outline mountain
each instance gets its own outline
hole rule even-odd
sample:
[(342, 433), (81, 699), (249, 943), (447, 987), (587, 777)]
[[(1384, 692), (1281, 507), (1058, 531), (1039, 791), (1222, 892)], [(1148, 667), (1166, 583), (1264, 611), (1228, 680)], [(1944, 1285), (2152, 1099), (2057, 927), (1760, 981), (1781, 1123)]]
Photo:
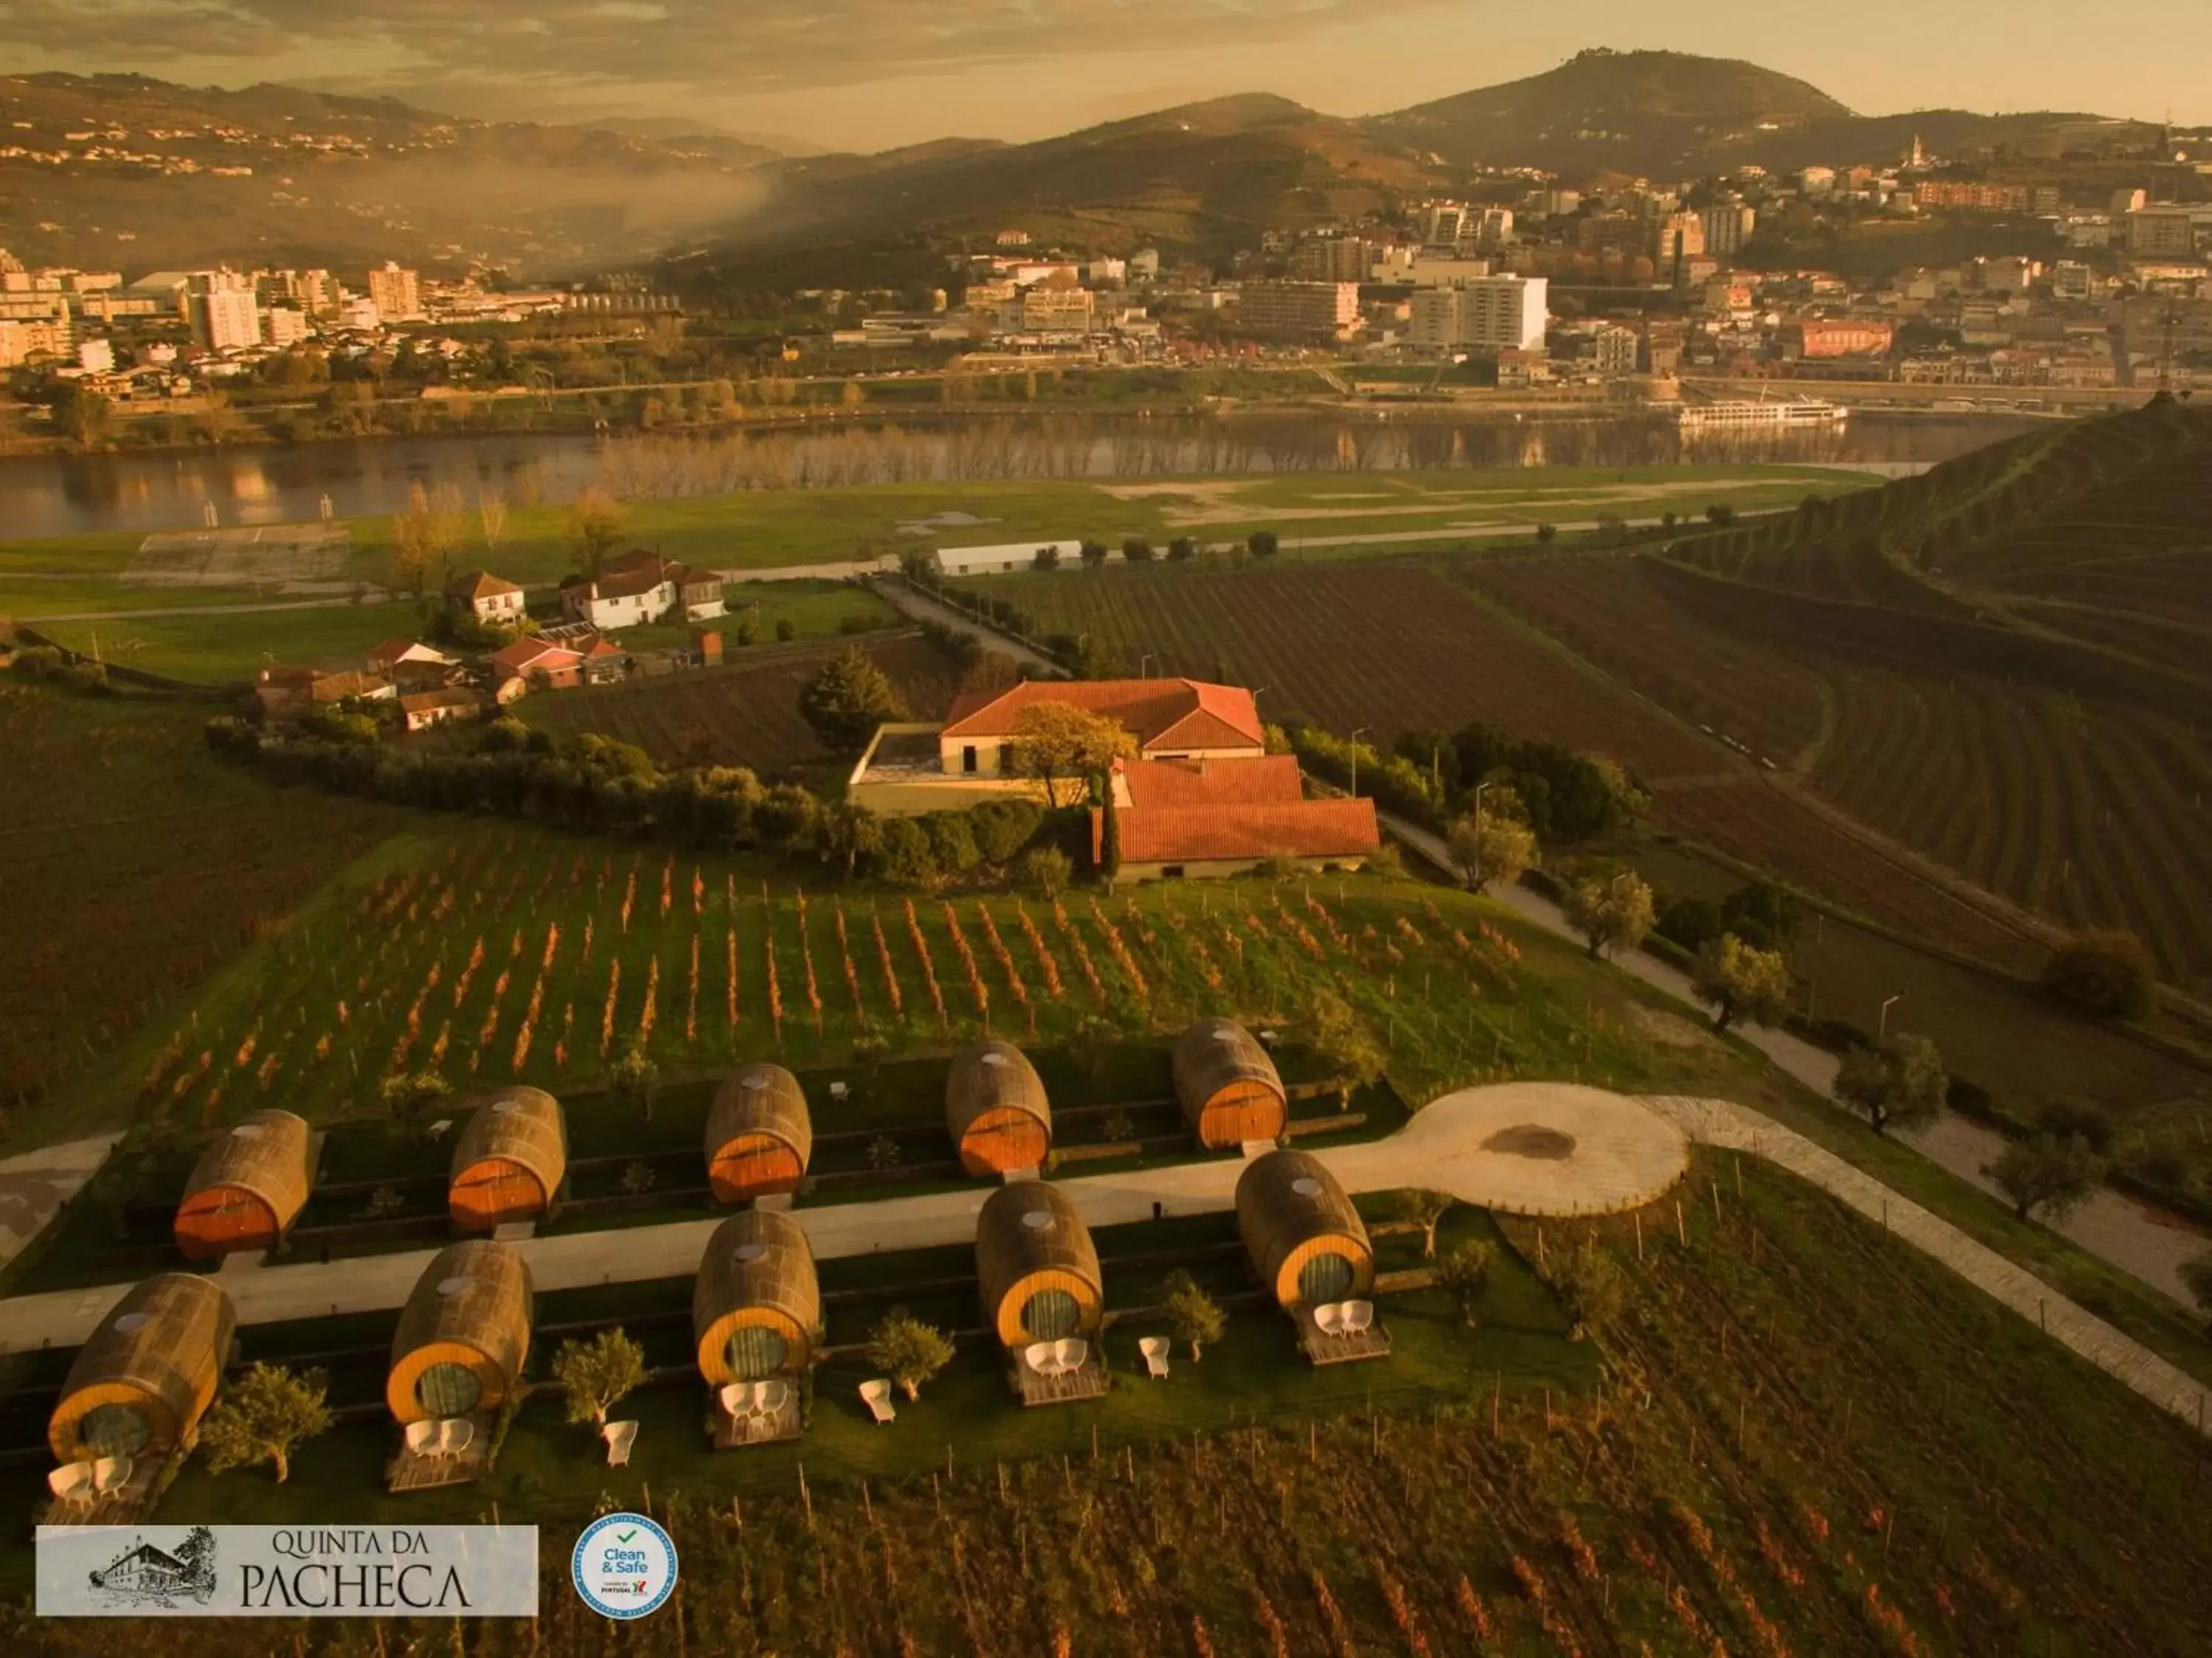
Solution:
[(723, 266), (824, 271), (835, 259), (895, 243), (917, 245), (1021, 228), (1042, 243), (1071, 240), (1107, 252), (1160, 243), (1220, 255), (1255, 244), (1263, 233), (1357, 217), (1449, 181), (1445, 170), (1361, 126), (1267, 94), (1248, 94), (1183, 105), (1022, 145), (958, 140), (866, 158), (833, 155), (774, 168), (775, 191), (723, 236), (708, 255)]
[(0, 78), (0, 245), (27, 262), (143, 270), (217, 262), (356, 269), (388, 259), (450, 271), (478, 260), (541, 278), (588, 272), (647, 258), (697, 226), (725, 221), (757, 200), (765, 188), (757, 170), (781, 159), (775, 152), (727, 134), (632, 133), (586, 126), (464, 119), (390, 99), (343, 97), (270, 83), (234, 89), (185, 87), (137, 75), (83, 76), (51, 73)]
[(2007, 146), (2032, 151), (2139, 146), (2156, 136), (2154, 127), (2076, 113), (2050, 113), (1993, 117), (1955, 110), (1880, 117), (1863, 117), (1806, 82), (1743, 62), (1665, 52), (1614, 52), (1596, 48), (1540, 75), (1370, 118), (1363, 125), (1377, 136), (1459, 166), (1539, 167), (1574, 177), (1603, 172), (1671, 180), (1753, 162), (1776, 169), (1821, 162), (1864, 162), (1897, 158), (1918, 135), (1938, 153), (1968, 154)]

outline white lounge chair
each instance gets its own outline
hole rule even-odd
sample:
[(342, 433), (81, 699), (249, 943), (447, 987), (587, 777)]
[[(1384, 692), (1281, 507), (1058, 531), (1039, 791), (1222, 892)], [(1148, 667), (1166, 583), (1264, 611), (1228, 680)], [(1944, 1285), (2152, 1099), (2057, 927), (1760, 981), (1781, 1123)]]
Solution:
[(719, 1390), (718, 1399), (722, 1410), (733, 1419), (740, 1418), (750, 1411), (751, 1398), (751, 1387), (750, 1383), (735, 1382), (725, 1385)]
[(403, 1442), (406, 1453), (419, 1457), (436, 1454), (436, 1442), (441, 1423), (434, 1420), (426, 1419), (405, 1424), (403, 1434)]
[(601, 1434), (607, 1445), (607, 1462), (610, 1466), (626, 1466), (639, 1429), (639, 1423), (635, 1419), (608, 1423), (602, 1427)]
[(132, 1469), (132, 1459), (127, 1455), (97, 1459), (92, 1465), (93, 1486), (95, 1492), (102, 1495), (110, 1494), (123, 1488), (128, 1483)]
[(787, 1380), (775, 1379), (757, 1383), (755, 1399), (755, 1408), (763, 1415), (773, 1416), (781, 1412), (789, 1402), (792, 1385)]
[(842, 1082), (832, 1082), (829, 1086), (829, 1096), (833, 1101), (842, 1103), (848, 1098), (849, 1090), (848, 1083)]
[(450, 1457), (459, 1456), (467, 1450), (472, 1442), (474, 1436), (474, 1423), (467, 1418), (448, 1418), (441, 1423), (440, 1448), (441, 1454)]
[(1364, 1332), (1371, 1328), (1374, 1320), (1375, 1307), (1370, 1301), (1354, 1300), (1344, 1303), (1342, 1308), (1344, 1327), (1347, 1332), (1355, 1334)]
[(1051, 1375), (1059, 1373), (1053, 1343), (1042, 1341), (1029, 1344), (1024, 1350), (1024, 1360), (1032, 1371), (1042, 1375)]
[(1170, 1342), (1168, 1338), (1154, 1336), (1140, 1338), (1139, 1350), (1151, 1378), (1165, 1379), (1170, 1372)]
[(1314, 1322), (1322, 1333), (1333, 1336), (1340, 1332), (1343, 1327), (1344, 1310), (1341, 1304), (1332, 1302), (1318, 1304), (1312, 1309)]
[(84, 1462), (75, 1462), (50, 1470), (47, 1481), (51, 1493), (58, 1501), (72, 1501), (91, 1495), (94, 1488), (93, 1464)]
[(889, 1425), (897, 1414), (891, 1400), (891, 1384), (888, 1380), (878, 1379), (861, 1382), (857, 1391), (878, 1425)]
[(1088, 1342), (1079, 1338), (1064, 1338), (1054, 1343), (1054, 1356), (1060, 1373), (1071, 1374), (1082, 1368), (1088, 1358)]

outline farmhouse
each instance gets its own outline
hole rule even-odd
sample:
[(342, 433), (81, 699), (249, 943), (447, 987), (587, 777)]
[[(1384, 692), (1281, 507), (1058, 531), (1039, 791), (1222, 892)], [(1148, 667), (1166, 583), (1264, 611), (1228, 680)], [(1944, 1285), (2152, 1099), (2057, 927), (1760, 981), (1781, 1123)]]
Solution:
[(477, 692), (461, 687), (451, 687), (404, 694), (399, 699), (406, 729), (411, 734), (453, 719), (473, 717), (483, 709), (483, 699)]
[(398, 637), (379, 643), (368, 653), (365, 665), (369, 674), (397, 677), (403, 667), (450, 669), (458, 667), (459, 660), (424, 642)]
[(377, 674), (352, 672), (331, 672), (307, 667), (277, 665), (258, 670), (254, 693), (264, 713), (276, 718), (301, 714), (313, 707), (332, 705), (352, 698), (386, 699), (398, 694), (392, 680)]
[(573, 576), (561, 582), (560, 595), (563, 613), (574, 621), (609, 629), (664, 620), (696, 621), (721, 615), (725, 610), (721, 576), (712, 571), (696, 570), (643, 549), (635, 549), (606, 563), (597, 576)]
[(449, 583), (445, 592), (450, 608), (471, 615), (479, 621), (510, 623), (520, 620), (526, 613), (524, 589), (519, 585), (486, 571), (478, 570), (461, 576)]

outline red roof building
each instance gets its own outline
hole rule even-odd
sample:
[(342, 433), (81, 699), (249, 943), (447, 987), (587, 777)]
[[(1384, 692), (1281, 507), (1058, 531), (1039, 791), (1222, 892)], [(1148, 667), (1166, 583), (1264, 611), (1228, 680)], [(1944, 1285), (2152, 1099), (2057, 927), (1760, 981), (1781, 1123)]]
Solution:
[[(1196, 762), (1117, 761), (1112, 779), (1121, 875), (1138, 880), (1235, 874), (1266, 859), (1279, 858), (1315, 866), (1357, 866), (1380, 846), (1379, 826), (1371, 802), (1363, 799), (1306, 799), (1297, 759), (1286, 754)], [(1092, 812), (1093, 861), (1105, 862), (1107, 812)]]
[(1000, 771), (1003, 747), (1018, 733), (1020, 716), (1031, 707), (1058, 703), (1112, 719), (1136, 736), (1140, 757), (1146, 759), (1257, 757), (1265, 753), (1264, 732), (1252, 692), (1239, 687), (1179, 679), (1082, 681), (1030, 680), (995, 693), (971, 693), (956, 701), (939, 739), (947, 773), (994, 775)]

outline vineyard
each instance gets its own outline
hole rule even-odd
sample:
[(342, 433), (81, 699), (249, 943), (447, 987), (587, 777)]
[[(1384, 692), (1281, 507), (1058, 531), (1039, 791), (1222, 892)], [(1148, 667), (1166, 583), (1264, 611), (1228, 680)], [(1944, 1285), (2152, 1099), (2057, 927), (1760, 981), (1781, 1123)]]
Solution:
[(133, 1080), (142, 1114), (197, 1134), (256, 1107), (284, 1106), (322, 1121), (372, 1111), (383, 1077), (428, 1070), (461, 1091), (520, 1081), (558, 1091), (599, 1088), (610, 1061), (635, 1045), (672, 1076), (714, 1075), (738, 1060), (775, 1056), (797, 1067), (848, 1057), (858, 1045), (939, 1051), (983, 1034), (1055, 1043), (1095, 1017), (1123, 1032), (1176, 1031), (1203, 1012), (1297, 1021), (1321, 987), (1334, 988), (1392, 1045), (1392, 1077), (1416, 1100), (1444, 1078), (1483, 1074), (1607, 1076), (1656, 1082), (1688, 1062), (1604, 1012), (1618, 997), (1586, 995), (1575, 1012), (1538, 988), (1522, 957), (1531, 949), (1555, 972), (1568, 947), (1511, 936), (1471, 899), (1361, 879), (1300, 884), (1237, 883), (1116, 895), (922, 897), (763, 881), (758, 863), (628, 848), (507, 827), (420, 845), (373, 879), (337, 886), (204, 1004), (173, 1015), (146, 1040), (160, 1045)]
[(1473, 720), (1616, 759), (1650, 779), (1729, 770), (1741, 764), (1516, 628), (1432, 570), (1413, 563), (1370, 564), (1219, 572), (1175, 568), (1103, 569), (1073, 577), (1011, 576), (975, 584), (1024, 608), (1042, 631), (1091, 635), (1137, 667), (1149, 655), (1158, 671), (1266, 688), (1261, 711), (1274, 722), (1310, 722), (1344, 733), (1366, 726), (1384, 743), (1405, 729), (1454, 730)]
[(0, 975), (0, 1101), (12, 1112), (51, 1093), (165, 1007), (173, 1013), (204, 975), (283, 918), (330, 875), (391, 830), (395, 814), (304, 790), (274, 791), (207, 755), (198, 735), (205, 710), (94, 701), (0, 684), (0, 753), (7, 755), (9, 818), (0, 840), (8, 869), (8, 947)]
[[(729, 665), (533, 697), (520, 712), (528, 723), (561, 733), (592, 731), (636, 744), (665, 765), (742, 765), (777, 776), (830, 759), (798, 711), (801, 687), (849, 641), (793, 649), (733, 648)], [(916, 635), (877, 636), (861, 641), (861, 648), (897, 685), (916, 719), (940, 717), (951, 703), (958, 672), (941, 650)], [(747, 660), (747, 650), (760, 651), (760, 661)]]
[[(617, 1631), (566, 1593), (567, 1549), (591, 1502), (544, 1503), (544, 1614), (534, 1626), (464, 1621), (418, 1637), (457, 1658), (701, 1658), (973, 1652), (984, 1658), (1379, 1653), (1456, 1658), (1492, 1654), (1875, 1658), (2013, 1652), (2093, 1658), (2201, 1651), (2212, 1641), (2212, 1606), (2202, 1594), (2206, 1448), (2194, 1436), (1821, 1194), (1765, 1166), (1710, 1156), (1696, 1165), (1684, 1201), (1598, 1224), (1507, 1222), (1514, 1264), (1615, 1279), (1620, 1310), (1601, 1320), (1603, 1375), (1595, 1385), (1502, 1387), (1479, 1374), (1454, 1398), (1366, 1410), (1355, 1399), (1315, 1419), (1272, 1413), (1220, 1429), (1092, 1444), (1073, 1413), (1057, 1423), (1064, 1451), (1004, 1460), (951, 1447), (932, 1472), (854, 1478), (790, 1471), (763, 1453), (699, 1459), (672, 1489), (629, 1471), (569, 1467), (562, 1489), (602, 1487), (597, 1507), (641, 1507), (669, 1527), (684, 1558), (680, 1594), (654, 1617)], [(4, 1627), (9, 1651), (44, 1658), (100, 1651), (83, 1625), (22, 1621)], [(163, 1648), (194, 1658), (270, 1650), (236, 1625), (183, 1622)], [(1165, 1399), (1211, 1383), (1179, 1353), (1167, 1383), (1124, 1380), (1114, 1398)], [(379, 1649), (369, 1631), (325, 1624), (300, 1650), (362, 1658)], [(596, 1460), (574, 1429), (573, 1462)]]

